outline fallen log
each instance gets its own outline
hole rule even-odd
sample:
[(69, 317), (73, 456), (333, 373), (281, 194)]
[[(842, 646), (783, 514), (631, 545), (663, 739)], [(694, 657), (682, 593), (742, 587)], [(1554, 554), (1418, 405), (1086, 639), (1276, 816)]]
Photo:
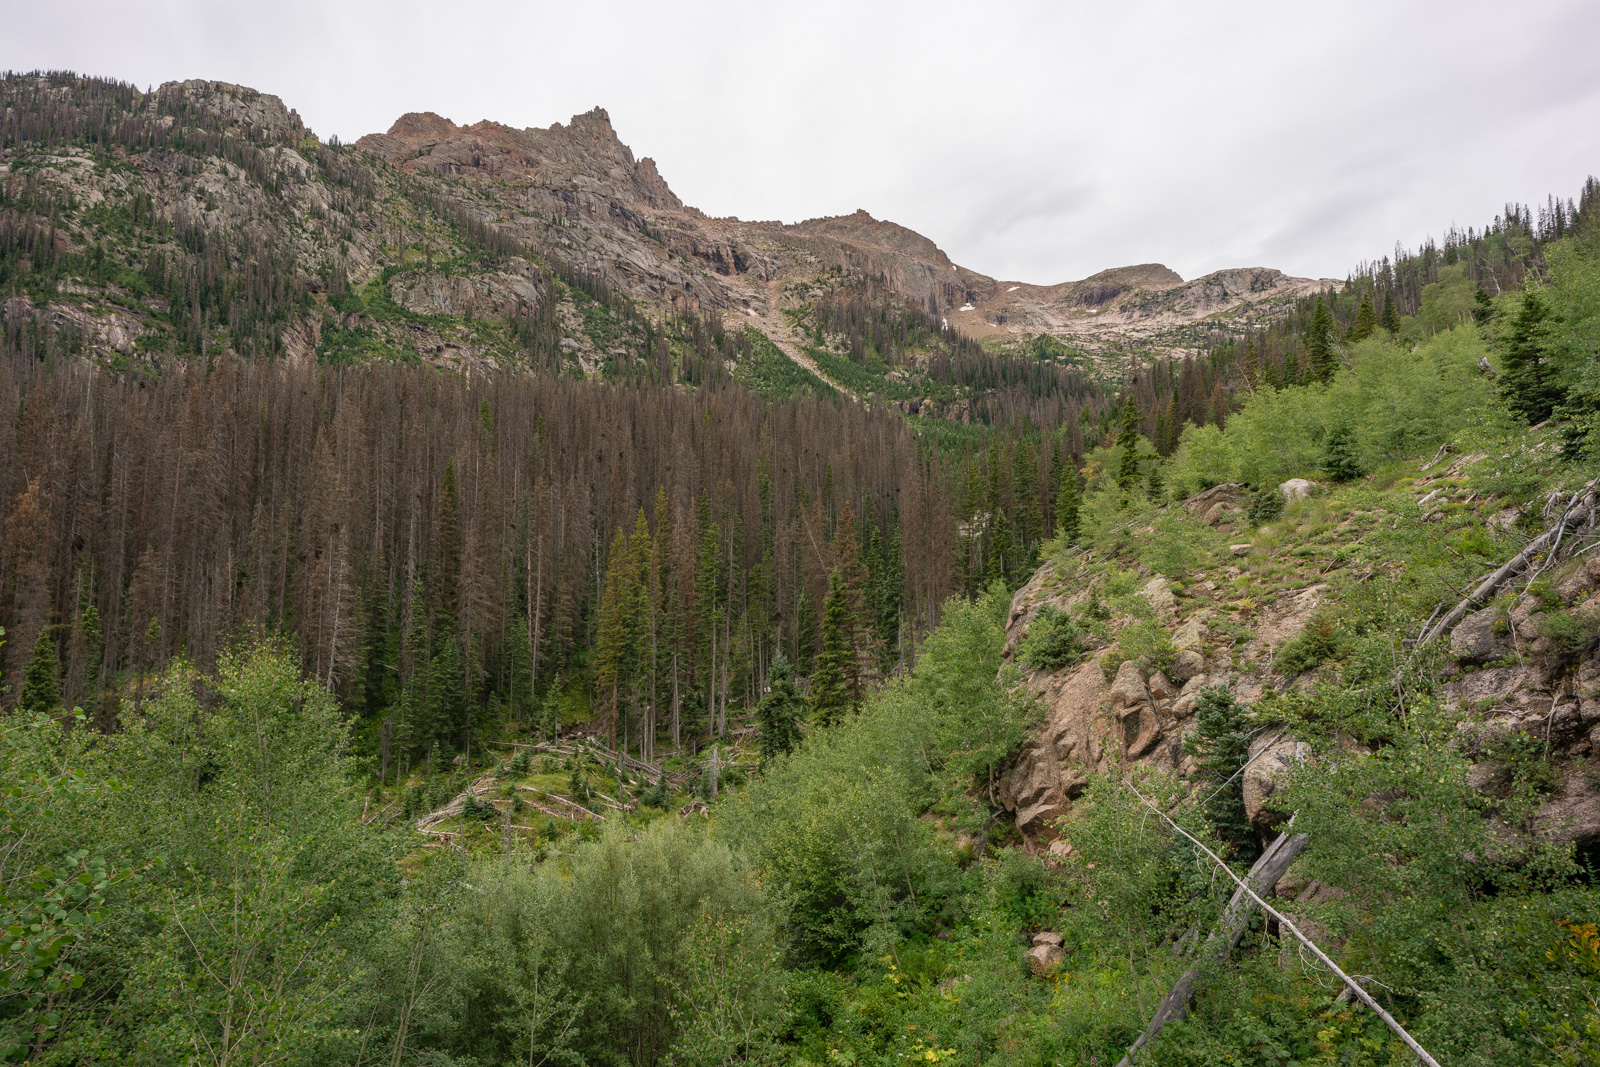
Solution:
[[(1254, 906), (1242, 885), (1235, 892), (1215, 927), (1199, 950), (1196, 961), (1178, 980), (1160, 1003), (1145, 1030), (1130, 1048), (1117, 1067), (1128, 1067), (1140, 1051), (1150, 1046), (1168, 1023), (1185, 1017), (1203, 970), (1229, 956), (1247, 931)], [(1306, 847), (1308, 835), (1284, 833), (1274, 840), (1252, 867), (1247, 877), (1247, 883), (1269, 891)]]
[[(1129, 787), (1140, 801), (1178, 833), (1206, 854), (1238, 887), (1238, 892), (1245, 894), (1266, 913), (1278, 922), (1280, 929), (1289, 933), (1312, 953), (1318, 961), (1338, 978), (1343, 986), (1384, 1022), (1387, 1027), (1400, 1038), (1425, 1067), (1440, 1067), (1436, 1059), (1386, 1010), (1352, 977), (1296, 926), (1291, 919), (1268, 904), (1252, 886), (1254, 878), (1243, 880), (1206, 845), (1171, 819), (1167, 814), (1145, 797), (1130, 782)], [(1117, 1067), (1129, 1065), (1135, 1052), (1144, 1041), (1144, 1035), (1139, 1039)], [(1292, 826), (1293, 817), (1285, 828), (1285, 835)]]
[[(540, 796), (544, 796), (569, 806), (595, 820), (604, 821), (605, 817), (561, 795), (545, 792), (531, 786), (518, 786), (519, 790), (530, 792)], [(571, 818), (571, 815), (559, 815), (560, 818)]]
[(1551, 546), (1550, 556), (1541, 571), (1548, 567), (1559, 547), (1565, 531), (1595, 518), (1596, 504), (1593, 492), (1600, 479), (1589, 483), (1576, 493), (1558, 521), (1529, 543), (1513, 558), (1492, 573), (1476, 588), (1418, 640), (1419, 647), (1451, 631), (1471, 611), (1493, 597), (1507, 580), (1524, 570), (1546, 546)]

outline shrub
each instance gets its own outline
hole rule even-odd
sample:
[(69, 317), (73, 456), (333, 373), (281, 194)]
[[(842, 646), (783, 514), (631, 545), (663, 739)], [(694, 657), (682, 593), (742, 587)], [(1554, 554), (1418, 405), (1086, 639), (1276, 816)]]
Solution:
[(1551, 641), (1559, 655), (1567, 657), (1577, 656), (1592, 647), (1600, 633), (1600, 619), (1594, 613), (1563, 610), (1554, 610), (1538, 616), (1536, 625), (1541, 636)]
[(1271, 522), (1282, 516), (1285, 504), (1282, 492), (1272, 485), (1263, 485), (1252, 494), (1247, 510), (1247, 521), (1255, 528)]
[(1041, 607), (1030, 624), (1027, 637), (1022, 643), (1019, 657), (1024, 664), (1033, 670), (1057, 670), (1076, 664), (1083, 656), (1083, 631), (1075, 619), (1068, 613), (1052, 605), (1046, 604)]
[(1170, 673), (1178, 651), (1171, 645), (1167, 631), (1161, 624), (1153, 620), (1141, 620), (1129, 624), (1120, 631), (1116, 648), (1103, 660), (1103, 667), (1108, 681), (1113, 678), (1121, 664), (1128, 660), (1141, 660), (1154, 669)]
[(1286, 643), (1275, 658), (1274, 665), (1285, 674), (1298, 674), (1316, 667), (1329, 660), (1340, 658), (1346, 644), (1344, 635), (1330, 615), (1320, 614), (1311, 619), (1301, 633)]

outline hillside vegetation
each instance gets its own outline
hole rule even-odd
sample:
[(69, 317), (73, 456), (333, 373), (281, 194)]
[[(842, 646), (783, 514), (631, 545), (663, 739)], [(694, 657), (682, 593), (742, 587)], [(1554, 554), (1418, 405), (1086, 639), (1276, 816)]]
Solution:
[[(736, 1065), (1005, 1064), (1160, 1064), (1400, 1064), (1415, 1060), (1396, 1032), (1293, 933), (1298, 929), (1441, 1065), (1596, 1064), (1600, 1045), (1600, 188), (1355, 272), (1340, 288), (1281, 293), (1281, 314), (1187, 359), (1138, 365), (1114, 389), (1058, 341), (1004, 354), (978, 345), (882, 272), (828, 266), (780, 307), (744, 311), (685, 265), (696, 256), (754, 275), (749, 242), (684, 251), (700, 230), (652, 231), (676, 199), (595, 113), (547, 132), (462, 127), (413, 115), (363, 150), (317, 143), (276, 100), (199, 82), (156, 92), (56, 74), (5, 79), (0, 456), (0, 685), (0, 1058), (42, 1064)], [(573, 217), (550, 216), (554, 185), (485, 192), (540, 153), (577, 173), (603, 155), (618, 187), (572, 186)], [(652, 303), (648, 283), (615, 270), (624, 223), (702, 298)], [(820, 261), (880, 223), (855, 217), (794, 227)], [(1233, 904), (1236, 874), (1277, 910)], [(942, 256), (899, 233), (896, 255)]]

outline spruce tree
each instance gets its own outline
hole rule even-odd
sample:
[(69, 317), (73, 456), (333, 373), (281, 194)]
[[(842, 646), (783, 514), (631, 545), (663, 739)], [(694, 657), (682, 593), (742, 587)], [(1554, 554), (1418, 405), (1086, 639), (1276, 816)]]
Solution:
[(1347, 338), (1352, 344), (1366, 339), (1374, 333), (1377, 327), (1377, 316), (1371, 292), (1367, 291), (1363, 295)]
[(1070, 457), (1064, 467), (1055, 504), (1055, 518), (1057, 535), (1069, 544), (1075, 544), (1080, 530), (1081, 487), (1079, 473)]
[(1122, 450), (1117, 476), (1118, 488), (1129, 489), (1139, 481), (1139, 459), (1137, 445), (1139, 438), (1140, 419), (1133, 392), (1130, 387), (1124, 409), (1118, 441), (1118, 445)]
[(462, 542), (459, 518), (459, 505), (454, 460), (450, 459), (446, 462), (439, 498), (436, 535), (437, 551), (437, 566), (434, 581), (435, 602), (439, 616), (439, 629), (452, 630), (459, 617), (459, 590)]
[(1204, 808), (1218, 835), (1233, 847), (1233, 858), (1241, 862), (1253, 862), (1259, 853), (1257, 837), (1248, 819), (1243, 798), (1243, 779), (1239, 772), (1249, 759), (1249, 748), (1255, 733), (1248, 707), (1238, 703), (1224, 686), (1201, 689), (1196, 711), (1196, 727), (1192, 736), (1183, 743), (1186, 751), (1196, 758), (1194, 775), (1207, 795)]
[(1353, 481), (1366, 473), (1360, 458), (1354, 431), (1349, 422), (1340, 420), (1330, 430), (1323, 446), (1322, 469), (1327, 476), (1338, 482)]
[(1396, 293), (1391, 291), (1385, 294), (1384, 307), (1380, 319), (1380, 326), (1392, 335), (1398, 333), (1401, 327), (1401, 323)]
[(828, 726), (840, 722), (848, 711), (853, 710), (852, 692), (856, 687), (856, 662), (850, 637), (851, 621), (848, 598), (839, 571), (835, 570), (830, 577), (829, 588), (824, 607), (821, 650), (817, 658), (811, 678), (809, 698), (812, 720), (819, 725)]
[(422, 738), (425, 743), (454, 735), (465, 744), (470, 743), (467, 713), (467, 694), (465, 689), (460, 648), (457, 633), (443, 634), (429, 667), (426, 711), (427, 721), (433, 732), (432, 736)]
[(1333, 338), (1334, 321), (1326, 300), (1319, 295), (1314, 309), (1311, 321), (1305, 336), (1305, 345), (1309, 367), (1309, 376), (1313, 381), (1328, 382), (1333, 378), (1336, 360)]
[(1530, 288), (1525, 294), (1504, 338), (1503, 368), (1499, 381), (1499, 387), (1509, 407), (1531, 425), (1550, 419), (1556, 407), (1564, 398), (1564, 392), (1557, 379), (1555, 369), (1548, 360), (1545, 346), (1550, 310), (1539, 291)]
[(780, 651), (770, 664), (769, 689), (757, 707), (758, 735), (760, 759), (763, 768), (772, 759), (789, 753), (798, 745), (801, 738), (800, 723), (806, 706), (791, 677), (791, 668), (787, 657)]
[(41, 630), (24, 673), (24, 682), (17, 706), (17, 711), (41, 714), (50, 714), (60, 710), (61, 702), (58, 685), (59, 665), (50, 626)]
[(1480, 325), (1486, 325), (1496, 316), (1497, 310), (1492, 299), (1485, 289), (1480, 286), (1475, 293), (1475, 302), (1472, 314), (1475, 322)]

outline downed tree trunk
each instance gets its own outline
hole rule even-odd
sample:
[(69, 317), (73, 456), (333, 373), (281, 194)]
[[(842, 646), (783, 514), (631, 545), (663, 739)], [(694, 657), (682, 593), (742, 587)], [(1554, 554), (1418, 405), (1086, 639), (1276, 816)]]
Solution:
[(1426, 644), (1435, 638), (1448, 633), (1471, 611), (1492, 597), (1507, 580), (1524, 570), (1539, 553), (1550, 547), (1552, 555), (1559, 550), (1561, 539), (1567, 529), (1577, 527), (1595, 518), (1596, 506), (1594, 491), (1600, 479), (1589, 483), (1576, 493), (1558, 521), (1525, 546), (1521, 552), (1491, 574), (1467, 597), (1462, 600), (1431, 629), (1426, 631), (1418, 640), (1418, 646)]
[[(1254, 905), (1244, 888), (1236, 890), (1214, 929), (1200, 949), (1195, 963), (1181, 976), (1161, 1002), (1146, 1029), (1129, 1049), (1116, 1067), (1129, 1067), (1138, 1053), (1151, 1045), (1168, 1022), (1182, 1019), (1186, 1015), (1197, 984), (1204, 968), (1227, 957), (1237, 946), (1247, 929)], [(1308, 835), (1284, 833), (1274, 840), (1252, 867), (1245, 883), (1262, 892), (1272, 889), (1308, 844)]]

